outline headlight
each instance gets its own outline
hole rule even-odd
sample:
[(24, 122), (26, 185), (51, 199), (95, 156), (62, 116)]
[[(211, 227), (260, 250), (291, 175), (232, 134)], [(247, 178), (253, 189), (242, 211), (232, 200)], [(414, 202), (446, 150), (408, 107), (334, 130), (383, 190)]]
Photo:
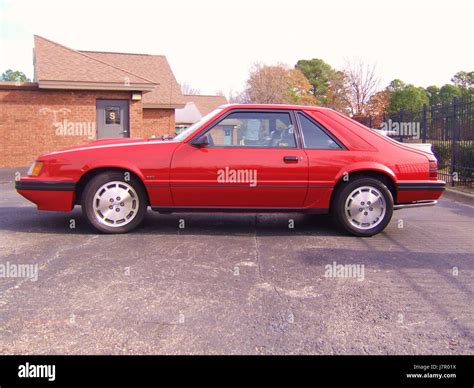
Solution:
[(39, 176), (43, 166), (43, 162), (41, 162), (35, 161), (30, 167), (27, 174), (29, 176)]

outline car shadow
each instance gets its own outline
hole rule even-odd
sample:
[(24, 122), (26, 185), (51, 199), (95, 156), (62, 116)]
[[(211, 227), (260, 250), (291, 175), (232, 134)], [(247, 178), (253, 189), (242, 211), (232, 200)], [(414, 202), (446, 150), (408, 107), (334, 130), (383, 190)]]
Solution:
[[(169, 235), (247, 235), (256, 233), (260, 236), (272, 235), (277, 236), (304, 235), (338, 236), (345, 235), (335, 225), (330, 216), (326, 215), (281, 214), (261, 214), (247, 213), (243, 214), (231, 213), (184, 213), (160, 214), (149, 210), (142, 225), (130, 233)], [(78, 234), (83, 235), (98, 234), (87, 222), (78, 206), (71, 213), (56, 212), (40, 212), (31, 206), (19, 206), (17, 207), (0, 207), (0, 230), (6, 230), (25, 233), (46, 234)]]

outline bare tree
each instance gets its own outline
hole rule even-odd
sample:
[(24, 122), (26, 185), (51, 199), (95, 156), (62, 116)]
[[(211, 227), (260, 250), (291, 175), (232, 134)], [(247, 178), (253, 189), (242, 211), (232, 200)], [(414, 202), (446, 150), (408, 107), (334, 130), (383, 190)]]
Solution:
[(323, 105), (342, 113), (348, 115), (351, 111), (351, 90), (349, 86), (347, 78), (344, 72), (340, 71), (334, 71), (333, 75), (329, 81), (329, 85), (327, 89), (325, 101)]
[(249, 102), (248, 97), (245, 91), (237, 92), (239, 91), (230, 90), (229, 92), (228, 99), (229, 103), (240, 103), (240, 104)]
[(376, 64), (365, 64), (361, 59), (355, 59), (351, 61), (346, 60), (344, 71), (348, 84), (349, 90), (349, 102), (352, 115), (359, 115), (364, 114), (366, 106), (371, 96), (375, 93), (380, 81), (376, 71)]
[(199, 95), (201, 90), (193, 88), (191, 85), (185, 82), (184, 82), (180, 84), (182, 94), (187, 95)]

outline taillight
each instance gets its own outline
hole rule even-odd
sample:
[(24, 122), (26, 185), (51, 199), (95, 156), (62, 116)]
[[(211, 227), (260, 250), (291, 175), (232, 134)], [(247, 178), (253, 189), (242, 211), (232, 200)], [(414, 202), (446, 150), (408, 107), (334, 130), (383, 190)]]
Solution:
[(437, 179), (438, 177), (438, 162), (436, 161), (430, 161), (429, 164), (429, 177)]

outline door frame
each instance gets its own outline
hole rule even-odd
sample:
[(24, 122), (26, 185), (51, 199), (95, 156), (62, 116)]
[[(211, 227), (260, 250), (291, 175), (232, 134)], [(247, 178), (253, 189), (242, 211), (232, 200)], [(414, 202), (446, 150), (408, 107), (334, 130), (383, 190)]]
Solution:
[[(126, 103), (126, 108), (120, 108), (123, 113), (123, 136), (118, 138), (130, 138), (130, 99), (118, 99), (96, 98), (96, 139), (106, 139), (107, 137), (99, 137), (99, 130), (102, 123), (98, 123), (101, 116), (105, 119), (105, 110), (103, 107), (99, 107), (99, 103), (107, 102), (111, 102), (111, 106), (115, 100), (116, 101), (122, 103)], [(99, 109), (104, 111), (103, 115), (100, 115), (99, 114)]]
[[(295, 132), (296, 147), (292, 148), (288, 148), (289, 150), (294, 149), (304, 149), (302, 136), (300, 130), (299, 124), (294, 110), (290, 109), (281, 109), (243, 108), (239, 108), (235, 109), (232, 109), (216, 118), (197, 133), (186, 143), (188, 143), (195, 146), (196, 141), (219, 123), (227, 118), (230, 114), (237, 113), (288, 113)], [(245, 146), (213, 146), (209, 148), (220, 148), (243, 149), (280, 149), (283, 147), (252, 147), (243, 145)]]

